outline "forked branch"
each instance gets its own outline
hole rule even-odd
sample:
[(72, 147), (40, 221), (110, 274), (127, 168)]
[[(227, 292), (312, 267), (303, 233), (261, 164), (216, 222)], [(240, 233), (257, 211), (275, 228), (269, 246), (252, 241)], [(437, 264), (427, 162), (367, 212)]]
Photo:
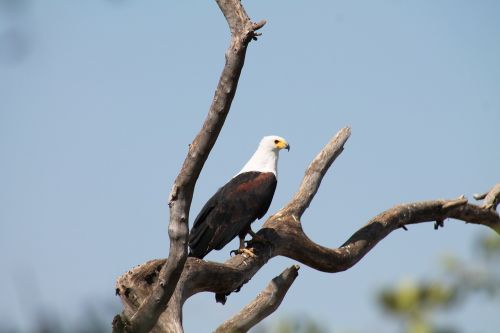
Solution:
[[(248, 257), (244, 254), (235, 256), (222, 264), (189, 258), (176, 289), (176, 294), (182, 295), (176, 306), (181, 307), (185, 300), (198, 292), (206, 291), (227, 295), (241, 287), (252, 278), (267, 261), (275, 256), (286, 256), (321, 271), (334, 273), (346, 270), (355, 265), (380, 241), (390, 233), (407, 225), (428, 222), (438, 222), (441, 226), (447, 218), (458, 220), (473, 224), (480, 224), (491, 228), (500, 234), (500, 217), (496, 211), (471, 204), (463, 196), (456, 199), (427, 201), (398, 205), (379, 214), (351, 236), (344, 244), (337, 248), (328, 248), (315, 243), (306, 236), (302, 228), (298, 212), (305, 210), (313, 198), (320, 184), (322, 178), (332, 163), (334, 158), (340, 154), (350, 133), (350, 129), (344, 128), (320, 151), (306, 172), (298, 193), (305, 195), (308, 199), (301, 200), (297, 195), (282, 209), (267, 220), (257, 234), (269, 242), (252, 243), (256, 257)], [(149, 284), (144, 282), (146, 277), (153, 282), (156, 278), (155, 265), (160, 261), (140, 266), (117, 280), (117, 287), (123, 302), (133, 308), (133, 300), (139, 298)], [(181, 319), (169, 317), (169, 321)]]
[(169, 197), (170, 219), (168, 231), (170, 240), (169, 258), (160, 270), (157, 280), (148, 297), (141, 301), (140, 306), (134, 311), (115, 318), (112, 329), (117, 332), (149, 332), (156, 324), (160, 316), (164, 312), (181, 276), (187, 257), (188, 230), (189, 211), (196, 182), (206, 160), (222, 128), (235, 94), (240, 74), (243, 67), (248, 43), (257, 35), (255, 31), (259, 29), (264, 25), (265, 21), (255, 24), (251, 22), (239, 0), (216, 0), (226, 18), (232, 34), (230, 45), (226, 53), (226, 62), (218, 83), (212, 103), (202, 128), (193, 141), (189, 146), (188, 153), (173, 186)]
[[(170, 218), (169, 226), (170, 250), (168, 259), (157, 259), (138, 266), (117, 279), (117, 292), (124, 305), (124, 312), (113, 319), (113, 332), (182, 332), (182, 308), (185, 301), (197, 292), (210, 291), (226, 297), (249, 281), (270, 258), (281, 255), (289, 257), (318, 270), (333, 273), (348, 269), (357, 263), (380, 241), (393, 231), (411, 224), (435, 221), (435, 229), (444, 226), (445, 219), (450, 218), (470, 223), (488, 226), (500, 234), (500, 218), (495, 209), (500, 199), (500, 185), (496, 185), (489, 193), (484, 195), (485, 201), (483, 206), (470, 205), (465, 198), (428, 201), (398, 205), (374, 217), (338, 248), (328, 248), (315, 243), (306, 236), (301, 225), (301, 218), (316, 194), (324, 176), (334, 161), (340, 154), (350, 134), (350, 128), (343, 128), (320, 152), (307, 168), (302, 182), (297, 192), (287, 205), (267, 220), (258, 234), (267, 241), (252, 244), (256, 256), (248, 257), (244, 254), (233, 257), (223, 263), (215, 263), (187, 257), (189, 211), (196, 181), (221, 130), (233, 100), (245, 58), (248, 43), (260, 34), (256, 33), (266, 22), (252, 23), (239, 0), (216, 0), (228, 23), (231, 33), (231, 42), (226, 54), (226, 61), (217, 86), (213, 100), (203, 126), (189, 147), (187, 155), (169, 196)], [(277, 308), (297, 274), (297, 268), (291, 267), (274, 279), (264, 292), (232, 319), (220, 326), (218, 331), (239, 331), (244, 332), (268, 315)]]

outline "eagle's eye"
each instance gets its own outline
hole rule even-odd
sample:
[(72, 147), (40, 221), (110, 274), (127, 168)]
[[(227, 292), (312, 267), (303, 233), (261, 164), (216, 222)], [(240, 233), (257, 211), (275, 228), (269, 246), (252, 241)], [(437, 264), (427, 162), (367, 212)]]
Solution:
[(279, 140), (275, 139), (277, 140), (274, 140), (274, 143), (277, 144), (279, 143)]

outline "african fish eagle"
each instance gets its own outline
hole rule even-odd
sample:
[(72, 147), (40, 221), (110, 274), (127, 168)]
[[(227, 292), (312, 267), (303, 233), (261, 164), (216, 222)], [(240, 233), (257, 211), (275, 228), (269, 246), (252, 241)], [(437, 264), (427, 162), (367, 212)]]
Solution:
[(261, 141), (256, 151), (239, 173), (217, 191), (206, 203), (196, 218), (190, 232), (189, 239), (190, 256), (201, 259), (214, 249), (220, 250), (238, 235), (240, 240), (239, 252), (246, 252), (244, 240), (247, 233), (255, 236), (250, 227), (252, 222), (263, 217), (270, 206), (277, 184), (277, 165), (279, 152), (282, 148), (289, 150), (290, 146), (284, 138), (277, 136), (266, 136)]

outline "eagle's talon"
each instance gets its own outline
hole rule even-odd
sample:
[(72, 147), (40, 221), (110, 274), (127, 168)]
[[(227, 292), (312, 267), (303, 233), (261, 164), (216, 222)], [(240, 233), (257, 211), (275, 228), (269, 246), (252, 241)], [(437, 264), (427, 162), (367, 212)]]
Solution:
[(245, 254), (250, 257), (254, 257), (256, 256), (254, 252), (253, 253), (254, 249), (252, 248), (238, 248), (240, 249), (230, 251), (230, 255), (232, 256), (234, 255)]
[(246, 254), (250, 257), (254, 257), (256, 256), (254, 252), (253, 253), (254, 249), (252, 248), (241, 248), (243, 249), (239, 249), (239, 253), (242, 254)]

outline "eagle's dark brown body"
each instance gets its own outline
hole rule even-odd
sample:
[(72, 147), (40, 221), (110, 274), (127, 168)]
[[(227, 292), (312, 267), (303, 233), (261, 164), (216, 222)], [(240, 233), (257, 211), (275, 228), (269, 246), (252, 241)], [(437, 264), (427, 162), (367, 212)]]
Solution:
[(271, 172), (248, 171), (238, 174), (222, 187), (210, 198), (196, 218), (190, 233), (189, 240), (190, 255), (201, 259), (213, 249), (220, 250), (238, 235), (243, 240), (250, 229), (250, 223), (264, 216), (270, 205), (276, 188), (277, 182), (275, 174)]

